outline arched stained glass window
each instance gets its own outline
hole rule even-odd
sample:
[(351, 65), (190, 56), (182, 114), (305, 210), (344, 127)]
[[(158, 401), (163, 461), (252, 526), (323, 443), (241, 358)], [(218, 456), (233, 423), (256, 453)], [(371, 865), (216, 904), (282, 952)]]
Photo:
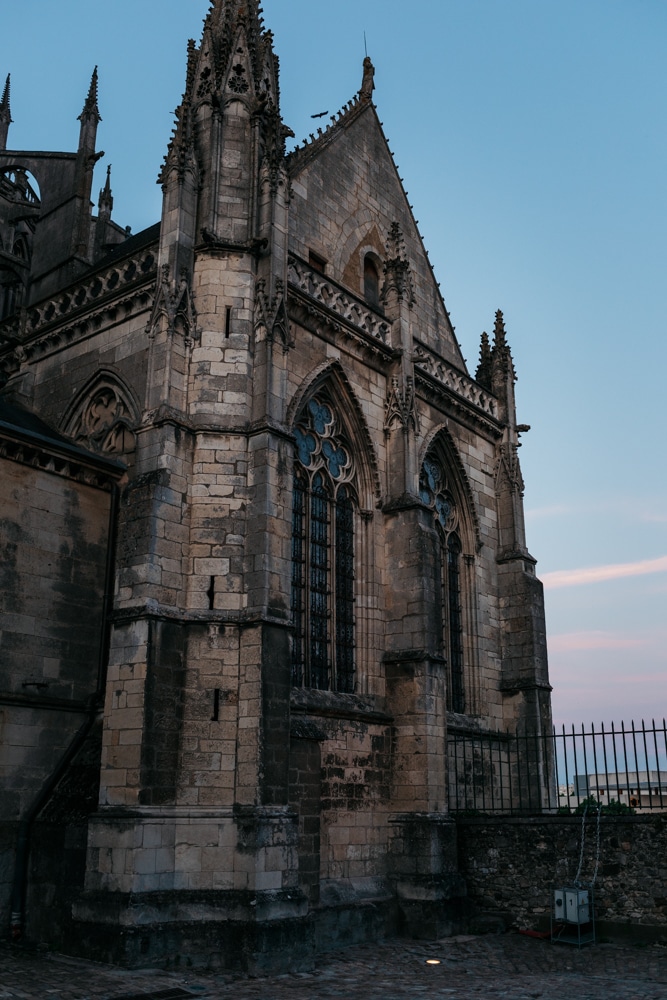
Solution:
[(356, 504), (354, 489), (354, 472), (351, 452), (338, 429), (334, 408), (323, 395), (310, 399), (295, 429), (297, 455), (293, 483), (292, 546), (292, 587), (291, 604), (294, 626), (292, 679), (293, 685), (348, 692), (354, 691), (354, 528)]
[(440, 541), (440, 584), (442, 596), (443, 645), (447, 666), (447, 709), (463, 714), (466, 708), (464, 673), (462, 592), (461, 579), (461, 563), (462, 549), (459, 534), (459, 515), (453, 496), (449, 488), (442, 464), (430, 455), (423, 463), (420, 480), (420, 496), (423, 502), (433, 510)]

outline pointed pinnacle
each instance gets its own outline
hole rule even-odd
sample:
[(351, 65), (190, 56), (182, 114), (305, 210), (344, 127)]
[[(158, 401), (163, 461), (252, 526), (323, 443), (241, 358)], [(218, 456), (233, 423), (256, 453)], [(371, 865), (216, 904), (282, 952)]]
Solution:
[(99, 113), (98, 102), (98, 67), (95, 65), (92, 75), (88, 93), (83, 109), (78, 120), (82, 121), (87, 116), (96, 116), (98, 121), (102, 120)]
[(506, 333), (503, 314), (501, 310), (497, 310), (495, 318), (494, 335), (494, 347), (506, 347)]
[(100, 190), (98, 205), (99, 209), (107, 208), (110, 216), (113, 206), (113, 199), (110, 180), (111, 168), (110, 163), (107, 167), (106, 180), (104, 188)]
[(0, 119), (8, 123), (8, 124), (12, 122), (10, 108), (10, 75), (8, 73), (2, 97), (0, 100)]
[(477, 381), (487, 389), (491, 389), (492, 365), (492, 353), (488, 335), (485, 330), (481, 335), (480, 354), (479, 363), (477, 368), (476, 375)]

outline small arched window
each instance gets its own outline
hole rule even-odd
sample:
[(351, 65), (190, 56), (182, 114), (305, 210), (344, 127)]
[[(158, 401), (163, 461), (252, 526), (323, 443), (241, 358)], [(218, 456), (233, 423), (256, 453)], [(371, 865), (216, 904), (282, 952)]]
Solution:
[(355, 498), (352, 453), (339, 430), (333, 406), (321, 395), (308, 401), (295, 430), (297, 452), (293, 481), (292, 534), (292, 585), (291, 606), (294, 628), (292, 663), (292, 681), (295, 686), (350, 692), (354, 691), (354, 542)]
[(376, 309), (380, 304), (380, 283), (378, 267), (373, 259), (370, 255), (366, 255), (364, 259), (364, 296), (367, 302)]
[(439, 461), (432, 457), (427, 457), (423, 464), (420, 479), (420, 496), (423, 502), (433, 510), (440, 543), (439, 560), (439, 582), (440, 586), (443, 629), (443, 648), (446, 661), (447, 687), (446, 707), (452, 712), (463, 713), (466, 708), (466, 697), (464, 677), (464, 641), (461, 574), (462, 547), (459, 535), (459, 520), (458, 511), (452, 494), (448, 487), (443, 467)]

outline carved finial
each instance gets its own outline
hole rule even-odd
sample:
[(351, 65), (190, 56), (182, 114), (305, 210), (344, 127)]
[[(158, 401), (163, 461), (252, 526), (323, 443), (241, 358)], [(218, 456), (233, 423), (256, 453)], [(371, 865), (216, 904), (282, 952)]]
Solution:
[(365, 56), (363, 64), (363, 75), (362, 84), (359, 93), (361, 99), (370, 101), (375, 88), (374, 79), (375, 69), (369, 56)]
[(110, 218), (113, 207), (113, 200), (110, 180), (111, 166), (110, 163), (107, 167), (106, 180), (104, 188), (100, 190), (98, 206), (100, 214), (107, 214)]
[(397, 221), (391, 225), (387, 240), (387, 255), (384, 266), (385, 280), (381, 296), (382, 301), (386, 304), (391, 292), (395, 293), (399, 301), (405, 298), (411, 307), (415, 301), (414, 285), (403, 234)]
[(506, 333), (503, 314), (501, 310), (497, 310), (495, 315), (494, 338), (494, 347), (500, 348), (507, 346), (506, 337)]
[(510, 348), (507, 342), (503, 312), (499, 310), (496, 313), (494, 329), (494, 340), (491, 352), (491, 380), (494, 393), (499, 394), (500, 386), (508, 380), (512, 381), (516, 377)]
[(78, 119), (82, 122), (93, 119), (100, 123), (102, 119), (99, 112), (98, 103), (98, 67), (95, 65), (92, 75), (88, 93), (83, 109)]
[(179, 176), (184, 176), (187, 165), (194, 166), (192, 117), (193, 93), (196, 74), (198, 53), (194, 40), (190, 39), (187, 46), (187, 62), (185, 90), (180, 104), (175, 111), (176, 120), (171, 139), (158, 178), (158, 183), (165, 185), (170, 170), (175, 168)]
[(7, 138), (9, 127), (12, 121), (10, 107), (10, 76), (8, 73), (2, 97), (0, 101), (0, 150), (4, 150), (6, 147)]
[(6, 80), (2, 96), (0, 100), (0, 120), (6, 119), (9, 124), (12, 120), (10, 110), (10, 74), (8, 74)]
[(491, 390), (492, 368), (492, 358), (489, 338), (487, 333), (483, 332), (481, 336), (480, 353), (480, 358), (476, 374), (477, 381), (488, 390)]

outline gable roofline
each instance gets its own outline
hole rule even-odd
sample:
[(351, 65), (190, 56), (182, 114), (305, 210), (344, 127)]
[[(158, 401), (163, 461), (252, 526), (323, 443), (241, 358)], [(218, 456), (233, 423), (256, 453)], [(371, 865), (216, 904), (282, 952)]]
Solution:
[(309, 138), (304, 140), (303, 145), (299, 145), (287, 154), (286, 161), (288, 173), (291, 177), (297, 176), (300, 171), (334, 141), (340, 133), (348, 128), (370, 107), (376, 108), (370, 101), (362, 99), (358, 94), (340, 110), (330, 117), (331, 124), (324, 129), (318, 127), (318, 134), (311, 133)]
[(320, 155), (370, 109), (373, 113), (396, 176), (423, 252), (455, 345), (459, 353), (462, 372), (470, 375), (439, 283), (435, 274), (432, 263), (401, 176), (374, 102), (360, 92), (335, 115), (331, 116), (331, 124), (316, 137), (313, 133), (305, 142), (287, 155), (286, 162), (288, 176), (294, 180), (314, 160)]

